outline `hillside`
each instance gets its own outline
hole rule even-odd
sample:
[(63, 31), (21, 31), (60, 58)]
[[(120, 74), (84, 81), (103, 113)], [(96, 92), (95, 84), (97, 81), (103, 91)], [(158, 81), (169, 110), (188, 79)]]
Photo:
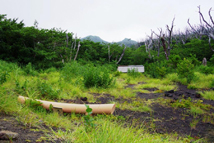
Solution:
[(90, 40), (94, 42), (106, 43), (110, 43), (106, 41), (97, 36), (94, 36), (90, 35), (88, 36), (87, 36), (83, 38), (80, 39), (83, 40)]
[[(104, 40), (97, 36), (94, 36), (91, 35), (87, 36), (83, 38), (80, 39), (83, 40), (90, 40), (94, 42), (107, 43), (112, 43), (110, 42), (108, 42)], [(133, 46), (131, 45), (136, 45), (137, 43), (137, 42), (128, 38), (126, 38), (123, 40), (118, 42), (111, 42), (113, 43), (118, 43), (119, 45), (123, 45), (123, 44), (128, 47)]]

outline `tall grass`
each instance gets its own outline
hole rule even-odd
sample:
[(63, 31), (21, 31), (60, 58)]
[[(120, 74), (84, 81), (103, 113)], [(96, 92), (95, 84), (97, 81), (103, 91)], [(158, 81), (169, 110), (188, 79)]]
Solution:
[(161, 142), (165, 143), (172, 142), (182, 142), (185, 141), (180, 139), (176, 139), (177, 137), (172, 135), (168, 135), (154, 134), (152, 135), (148, 133), (142, 128), (137, 129), (137, 128), (128, 127), (124, 128), (122, 124), (118, 125), (118, 123), (114, 122), (109, 121), (111, 120), (104, 120), (102, 119), (98, 121), (99, 125), (94, 130), (90, 132), (86, 132), (84, 128), (82, 127), (78, 127), (73, 134), (73, 142), (78, 143), (83, 143), (81, 142), (90, 143), (116, 143), (114, 142), (123, 143), (157, 143)]

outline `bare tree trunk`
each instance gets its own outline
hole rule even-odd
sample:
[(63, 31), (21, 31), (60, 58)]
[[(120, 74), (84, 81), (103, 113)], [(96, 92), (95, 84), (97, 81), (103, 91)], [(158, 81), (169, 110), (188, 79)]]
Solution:
[(126, 49), (126, 45), (125, 48), (124, 48), (122, 53), (117, 63), (118, 65), (124, 55)]
[(79, 50), (79, 49), (81, 45), (80, 46), (80, 42), (79, 40), (78, 47), (74, 60), (75, 61), (77, 57)]
[(62, 55), (60, 53), (60, 55), (62, 59), (62, 63), (64, 64), (64, 59)]
[(202, 63), (205, 67), (207, 65), (207, 61), (206, 58), (203, 58)]
[(73, 41), (71, 46), (70, 53), (70, 57), (69, 61), (71, 61), (72, 57), (73, 44)]
[(164, 33), (162, 38), (161, 36), (161, 38), (162, 44), (165, 52), (166, 60), (170, 60), (168, 58), (168, 55), (165, 43)]
[(168, 51), (168, 55), (169, 57), (171, 48), (172, 44), (172, 31), (173, 33), (174, 22), (175, 18), (173, 18), (172, 24), (170, 29), (168, 25), (166, 25), (168, 32), (168, 39), (167, 43), (168, 45), (168, 49), (167, 49)]
[(158, 51), (158, 55), (157, 56), (159, 57), (160, 50), (161, 44), (160, 40), (161, 42), (162, 29), (161, 27), (160, 29), (158, 29), (160, 33), (158, 34), (160, 35), (156, 34), (153, 30), (153, 33), (159, 38), (157, 39), (158, 43), (158, 47), (157, 45)]

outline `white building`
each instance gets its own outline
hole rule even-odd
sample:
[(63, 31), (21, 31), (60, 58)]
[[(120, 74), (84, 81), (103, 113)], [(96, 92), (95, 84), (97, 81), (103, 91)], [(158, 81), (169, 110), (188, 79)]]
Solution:
[(129, 65), (127, 66), (118, 66), (117, 70), (121, 72), (127, 73), (128, 71), (129, 68), (131, 71), (131, 69), (135, 69), (139, 72), (144, 72), (144, 66), (142, 65)]

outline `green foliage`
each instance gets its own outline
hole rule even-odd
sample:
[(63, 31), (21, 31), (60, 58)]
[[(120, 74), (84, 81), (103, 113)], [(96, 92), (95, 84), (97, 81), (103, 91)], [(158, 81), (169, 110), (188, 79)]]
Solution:
[(84, 77), (83, 82), (85, 86), (85, 87), (89, 88), (90, 87), (100, 87), (107, 88), (115, 83), (113, 77), (110, 76), (110, 72), (106, 69), (105, 68), (101, 68), (97, 67), (98, 68), (92, 67), (88, 67), (88, 68), (84, 74)]
[(32, 65), (33, 64), (29, 63), (25, 66), (26, 67), (22, 69), (24, 70), (26, 74), (33, 75), (33, 76), (38, 75), (38, 74), (37, 70), (36, 72)]
[(16, 112), (18, 108), (17, 102), (17, 98), (14, 98), (15, 96), (11, 94), (7, 91), (2, 88), (0, 88), (0, 114), (1, 112), (8, 113)]
[(179, 76), (179, 77), (183, 78), (187, 78), (187, 82), (190, 83), (191, 81), (192, 79), (193, 81), (194, 75), (194, 74), (193, 70), (194, 66), (191, 62), (191, 61), (185, 58), (177, 65), (177, 72)]
[(202, 65), (198, 67), (198, 70), (202, 73), (207, 74), (205, 75), (212, 74), (213, 74), (213, 67), (210, 67)]
[(171, 107), (187, 108), (190, 108), (192, 104), (192, 99), (190, 98), (186, 99), (182, 99), (178, 101), (177, 101), (171, 105), (173, 106)]
[(164, 61), (151, 63), (146, 63), (144, 67), (145, 67), (145, 73), (149, 75), (154, 78), (158, 78), (162, 77), (161, 78), (163, 77), (168, 73), (172, 72), (174, 69), (172, 68), (170, 68), (169, 64), (165, 59)]
[(2, 84), (7, 81), (7, 78), (9, 75), (7, 71), (0, 73), (0, 84)]
[(135, 78), (139, 77), (141, 75), (138, 71), (138, 69), (134, 68), (130, 69), (129, 67), (128, 70), (127, 74), (132, 77)]
[(46, 110), (40, 105), (43, 104), (39, 101), (32, 99), (28, 99), (25, 101), (25, 105), (30, 108), (36, 111), (42, 112), (46, 112)]
[(169, 60), (169, 61), (172, 65), (173, 68), (176, 68), (178, 63), (181, 61), (181, 57), (178, 55), (170, 55)]
[(92, 115), (92, 108), (88, 107), (90, 106), (86, 104), (85, 103), (86, 109), (87, 114), (84, 116), (83, 115), (84, 119), (85, 122), (84, 123), (86, 131), (90, 131), (90, 129), (96, 126), (93, 122), (94, 120), (91, 115)]
[(54, 90), (51, 85), (45, 82), (41, 82), (39, 79), (37, 82), (37, 87), (40, 93), (40, 96), (50, 99), (58, 99), (58, 95), (60, 91), (61, 90)]
[(166, 74), (166, 68), (164, 67), (157, 67), (156, 69), (157, 73), (160, 77), (164, 77)]
[(82, 66), (82, 65), (76, 62), (73, 62), (69, 63), (65, 64), (65, 65), (62, 69), (61, 74), (63, 78), (67, 81), (69, 81), (74, 77), (82, 76), (86, 70), (86, 68), (85, 68), (86, 66)]
[(199, 62), (196, 56), (196, 54), (190, 54), (190, 57), (188, 58), (191, 62), (193, 65), (200, 65), (201, 64), (200, 60)]
[(121, 75), (123, 73), (119, 71), (115, 71), (114, 74), (115, 77), (117, 77)]

